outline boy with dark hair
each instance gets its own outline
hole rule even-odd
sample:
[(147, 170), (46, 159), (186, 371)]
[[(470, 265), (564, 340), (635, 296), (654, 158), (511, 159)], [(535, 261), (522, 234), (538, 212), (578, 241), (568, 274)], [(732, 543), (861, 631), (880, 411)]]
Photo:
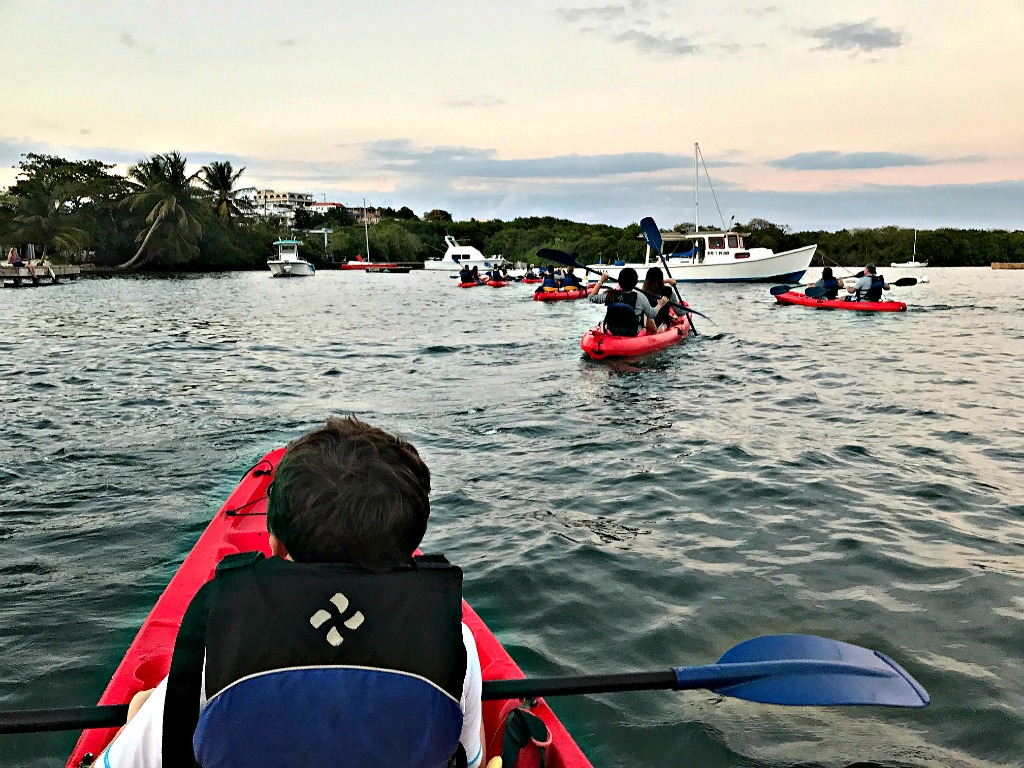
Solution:
[(143, 768), (199, 762), (207, 768), (292, 765), (328, 766), (396, 765), (442, 768), (451, 762), (475, 768), (484, 762), (480, 665), (473, 636), (461, 620), (461, 572), (440, 558), (412, 557), (426, 530), (429, 511), (430, 472), (411, 443), (352, 418), (333, 420), (290, 444), (280, 461), (268, 494), (267, 522), (272, 558), (249, 552), (226, 558), (190, 605), (178, 634), (169, 677), (133, 702), (133, 717), (97, 761), (104, 768)]

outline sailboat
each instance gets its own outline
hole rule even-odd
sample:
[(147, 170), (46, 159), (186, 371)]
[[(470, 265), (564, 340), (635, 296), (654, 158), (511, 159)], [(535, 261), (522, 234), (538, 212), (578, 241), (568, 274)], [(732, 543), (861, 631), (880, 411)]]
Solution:
[[(687, 243), (688, 250), (683, 253), (665, 252), (665, 258), (677, 282), (799, 282), (808, 268), (816, 250), (816, 244), (778, 253), (768, 248), (748, 248), (744, 241), (745, 234), (726, 227), (723, 219), (723, 229), (718, 231), (700, 230), (698, 218), (698, 171), (699, 145), (694, 143), (694, 231), (686, 233), (662, 232), (663, 243)], [(599, 271), (607, 271), (611, 277), (617, 277), (622, 268), (633, 267), (643, 277), (645, 269), (662, 263), (648, 245), (644, 263), (590, 264), (589, 268)]]
[(396, 262), (372, 262), (368, 234), (368, 211), (364, 197), (362, 212), (366, 251), (365, 261), (359, 253), (355, 259), (349, 260), (339, 266), (340, 270), (352, 270), (368, 272), (410, 272), (410, 267), (402, 267)]
[(905, 262), (891, 262), (889, 267), (898, 268), (922, 268), (927, 266), (929, 262), (918, 262), (916, 259), (917, 230), (915, 228), (914, 235), (914, 240), (912, 260)]

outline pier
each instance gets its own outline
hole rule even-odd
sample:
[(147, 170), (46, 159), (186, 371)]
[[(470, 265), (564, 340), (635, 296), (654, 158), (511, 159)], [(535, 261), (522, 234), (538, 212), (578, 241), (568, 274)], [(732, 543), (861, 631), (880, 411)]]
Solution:
[(992, 269), (1024, 269), (1024, 263), (1020, 262), (994, 262), (990, 264)]
[(77, 278), (81, 271), (80, 267), (71, 265), (47, 265), (40, 264), (33, 265), (34, 275), (26, 265), (17, 267), (5, 265), (0, 265), (0, 284), (4, 287), (36, 287), (46, 285), (54, 285), (63, 280), (73, 280)]

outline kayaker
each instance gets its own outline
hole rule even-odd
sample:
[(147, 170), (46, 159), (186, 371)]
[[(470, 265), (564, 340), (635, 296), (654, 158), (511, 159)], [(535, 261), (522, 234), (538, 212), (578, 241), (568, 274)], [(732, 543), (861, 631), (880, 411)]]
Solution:
[(608, 334), (621, 336), (636, 336), (643, 327), (649, 334), (658, 331), (654, 321), (658, 313), (670, 301), (663, 295), (653, 308), (645, 295), (635, 290), (638, 280), (638, 276), (634, 268), (626, 267), (619, 272), (618, 281), (619, 289), (611, 289), (605, 294), (600, 293), (602, 287), (609, 277), (607, 272), (602, 273), (598, 281), (590, 290), (589, 300), (593, 303), (606, 304), (607, 308), (603, 326)]
[(464, 284), (474, 282), (473, 276), (472, 272), (469, 267), (464, 265), (460, 271), (459, 275), (460, 277), (460, 282)]
[(553, 268), (549, 267), (545, 273), (543, 281), (537, 289), (539, 291), (561, 291), (561, 285), (555, 275), (555, 272)]
[(471, 270), (471, 282), (475, 282), (479, 284), (482, 282), (480, 278), (478, 266), (474, 265)]
[(574, 268), (570, 266), (566, 270), (562, 280), (562, 284), (563, 290), (567, 290), (578, 289), (582, 287), (582, 284), (580, 280), (574, 273)]
[(827, 266), (823, 268), (821, 279), (813, 283), (807, 283), (806, 287), (823, 288), (826, 292), (822, 298), (829, 300), (833, 300), (837, 299), (839, 290), (844, 287), (844, 283), (843, 279), (834, 277), (832, 268)]
[[(648, 299), (666, 297), (670, 302), (674, 295), (670, 286), (675, 285), (676, 281), (672, 278), (665, 279), (661, 267), (651, 267), (647, 272), (641, 289)], [(667, 305), (659, 308), (655, 323), (659, 331), (666, 330), (672, 322), (671, 308)]]
[[(267, 521), (271, 559), (252, 552), (227, 558), (187, 611), (175, 645), (172, 679), (136, 696), (125, 726), (95, 763), (106, 768), (152, 768), (167, 765), (197, 762), (233, 768), (263, 764), (325, 765), (342, 753), (354, 764), (448, 765), (448, 756), (464, 749), (468, 768), (477, 768), (485, 761), (482, 723), (480, 663), (472, 633), (461, 621), (461, 572), (443, 561), (412, 557), (428, 527), (430, 473), (412, 444), (353, 418), (333, 420), (290, 444), (277, 469), (268, 494)], [(210, 603), (196, 614), (205, 596)]]
[(847, 291), (855, 296), (855, 301), (863, 301), (878, 302), (882, 300), (882, 291), (891, 289), (890, 284), (886, 283), (883, 277), (877, 274), (875, 265), (869, 264), (864, 268), (864, 273), (853, 286), (847, 286)]
[(524, 279), (536, 279), (537, 276), (532, 267), (532, 265), (528, 265), (525, 272), (523, 276)]

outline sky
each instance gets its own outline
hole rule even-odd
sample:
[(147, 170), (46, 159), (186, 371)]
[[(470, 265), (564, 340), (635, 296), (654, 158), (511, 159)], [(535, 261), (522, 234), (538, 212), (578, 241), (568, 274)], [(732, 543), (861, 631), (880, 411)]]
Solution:
[(223, 0), (206, 2), (0, 0), (0, 188), (13, 182), (21, 154), (35, 152), (128, 165), (154, 153), (180, 150), (195, 168), (218, 159), (246, 168), (241, 182), (262, 189), (313, 193), (318, 200), (451, 212), (457, 220), (546, 215), (621, 226), (651, 215), (665, 228), (694, 220), (694, 144), (700, 146), (699, 217), (703, 225), (763, 218), (799, 231), (883, 226), (1024, 229), (1024, 1), (833, 0), (679, 0), (468, 2)]

